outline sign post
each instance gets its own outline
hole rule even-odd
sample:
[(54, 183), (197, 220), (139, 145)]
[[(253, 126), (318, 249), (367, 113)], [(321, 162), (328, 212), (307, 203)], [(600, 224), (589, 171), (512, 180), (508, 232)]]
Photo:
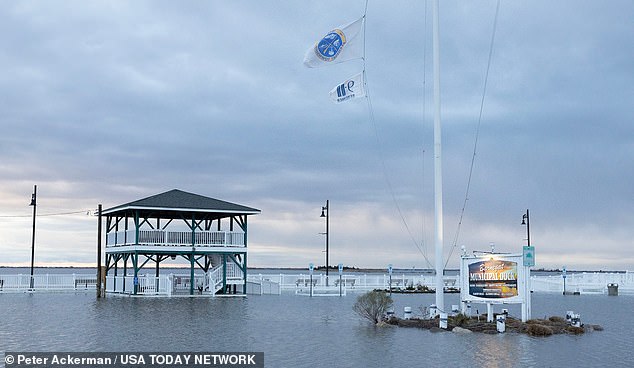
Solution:
[(310, 295), (312, 298), (313, 294), (313, 275), (314, 265), (315, 264), (311, 263), (309, 265), (310, 284), (309, 288), (310, 292)]
[(563, 266), (562, 272), (563, 284), (563, 295), (566, 295), (566, 276), (567, 278), (566, 271), (566, 266)]
[(526, 252), (519, 254), (488, 254), (468, 256), (464, 254), (461, 258), (461, 281), (463, 286), (461, 290), (461, 300), (463, 307), (470, 302), (483, 303), (487, 305), (488, 320), (492, 320), (492, 304), (522, 304), (522, 321), (530, 320), (530, 301), (529, 280), (530, 266), (525, 265), (532, 262), (523, 263), (527, 259), (534, 260), (534, 252), (527, 252), (531, 256), (526, 258)]
[(393, 269), (392, 264), (390, 264), (388, 265), (389, 283), (389, 293), (391, 297), (392, 291), (392, 285), (391, 287), (392, 281), (392, 277)]
[(339, 295), (341, 298), (342, 294), (342, 280), (343, 264), (341, 263), (338, 264), (339, 282)]
[(525, 290), (526, 300), (525, 306), (527, 315), (531, 316), (531, 308), (530, 285), (530, 268), (535, 266), (535, 247), (530, 245), (523, 246), (523, 264), (526, 274)]
[(530, 267), (535, 266), (535, 251), (534, 246), (523, 246), (523, 265), (527, 267)]

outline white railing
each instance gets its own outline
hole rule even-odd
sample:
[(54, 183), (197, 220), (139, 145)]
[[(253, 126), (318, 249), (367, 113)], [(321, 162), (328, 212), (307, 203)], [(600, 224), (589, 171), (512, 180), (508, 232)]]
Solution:
[[(166, 275), (157, 277), (153, 277), (148, 275), (138, 276), (136, 282), (137, 289), (136, 294), (139, 295), (157, 295), (172, 296), (172, 275)], [(135, 280), (134, 276), (106, 276), (106, 291), (111, 293), (134, 294), (135, 284)]]
[[(634, 272), (628, 271), (624, 273), (592, 273), (588, 272), (580, 273), (567, 273), (565, 281), (565, 292), (584, 294), (607, 294), (607, 288), (608, 284), (617, 284), (619, 294), (623, 293), (630, 294), (634, 293)], [(564, 289), (564, 280), (563, 275), (553, 275), (549, 276), (531, 276), (531, 290), (535, 292), (550, 292), (563, 293)]]
[[(0, 275), (0, 292), (79, 291), (96, 290), (96, 275), (88, 274), (43, 274), (33, 275), (33, 288), (31, 288), (31, 275), (17, 274), (19, 275)], [(581, 294), (598, 293), (607, 294), (607, 284), (617, 284), (619, 294), (634, 294), (634, 271), (622, 273), (568, 273), (566, 280), (566, 291)], [(390, 288), (389, 274), (342, 274), (341, 281), (337, 272), (329, 276), (327, 284), (325, 273), (313, 274), (312, 281), (314, 288), (338, 288), (340, 284), (349, 291), (356, 290), (361, 291)], [(137, 295), (171, 295), (175, 293), (190, 293), (190, 275), (165, 275), (157, 278), (142, 274), (137, 281)], [(280, 290), (289, 290), (308, 289), (312, 279), (308, 273), (295, 274), (248, 274), (248, 281)], [(391, 286), (395, 288), (413, 288), (426, 287), (432, 291), (435, 287), (435, 276), (427, 275), (393, 274)], [(222, 266), (216, 266), (206, 275), (195, 275), (194, 286), (196, 292), (201, 285), (205, 293), (215, 293), (222, 287), (223, 273)], [(563, 278), (560, 274), (553, 276), (531, 276), (531, 290), (535, 292), (544, 292), (563, 293)], [(108, 292), (133, 294), (135, 281), (133, 276), (107, 276), (106, 288)], [(235, 280), (243, 280), (244, 274), (236, 264), (227, 263), (227, 283), (235, 283)], [(443, 276), (446, 288), (460, 289), (459, 276)]]
[(227, 262), (227, 269), (226, 274), (227, 280), (244, 280), (244, 274), (243, 272), (238, 265), (232, 262)]
[(261, 280), (249, 278), (249, 281), (247, 281), (247, 294), (264, 295), (281, 295), (281, 290), (280, 285), (274, 282), (267, 280)]
[[(288, 290), (309, 289), (312, 282), (313, 288), (338, 288), (340, 282), (345, 289), (363, 291), (377, 289), (388, 289), (390, 286), (388, 274), (343, 274), (340, 281), (339, 276), (336, 272), (328, 276), (328, 283), (324, 273), (317, 273), (312, 276), (312, 280), (309, 273), (295, 274), (248, 274), (248, 280), (254, 282), (268, 281), (278, 284), (282, 290)], [(607, 294), (607, 284), (617, 284), (619, 294), (634, 294), (634, 272), (629, 271), (624, 273), (568, 273), (566, 280), (566, 291), (583, 294)], [(391, 288), (400, 288), (419, 289), (425, 287), (430, 290), (435, 290), (435, 276), (431, 275), (393, 274)], [(531, 276), (531, 290), (535, 292), (563, 292), (563, 278), (559, 276)], [(459, 275), (444, 277), (445, 290), (460, 290), (461, 282)]]
[[(325, 273), (314, 274), (311, 279), (310, 274), (268, 274), (264, 275), (260, 274), (248, 274), (248, 280), (253, 282), (266, 281), (277, 283), (282, 290), (295, 290), (310, 287), (311, 282), (314, 287), (338, 287), (340, 283), (345, 289), (364, 291), (376, 289), (401, 288), (419, 289), (425, 287), (429, 289), (435, 289), (435, 276), (425, 275), (392, 274), (390, 285), (390, 275), (386, 274), (344, 274), (340, 277), (336, 272), (326, 277)], [(459, 276), (444, 276), (444, 282), (446, 290), (451, 289), (459, 290), (460, 286), (460, 281)]]
[(33, 276), (33, 284), (31, 285), (31, 275), (17, 274), (19, 275), (0, 275), (0, 292), (28, 292), (51, 291), (77, 291), (96, 290), (96, 275), (76, 274), (39, 274)]
[(106, 246), (135, 245), (156, 245), (179, 246), (192, 246), (192, 239), (195, 246), (222, 246), (245, 247), (245, 238), (243, 232), (207, 231), (197, 231), (193, 233), (193, 240), (191, 231), (142, 230), (139, 230), (138, 241), (137, 241), (135, 229), (125, 231), (111, 232), (106, 235)]
[(209, 289), (214, 290), (211, 292), (215, 295), (216, 292), (222, 288), (223, 280), (223, 269), (222, 265), (218, 265), (208, 272), (209, 288)]

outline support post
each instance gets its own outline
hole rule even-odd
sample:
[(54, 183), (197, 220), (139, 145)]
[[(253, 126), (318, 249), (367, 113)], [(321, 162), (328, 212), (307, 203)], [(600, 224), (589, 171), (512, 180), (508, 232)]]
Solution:
[(190, 261), (190, 295), (194, 295), (194, 278), (195, 274), (194, 273), (195, 251), (195, 227), (196, 229), (195, 220), (195, 214), (192, 213), (192, 221), (191, 228), (192, 234), (191, 232), (192, 251)]
[(158, 293), (160, 284), (159, 281), (159, 271), (161, 255), (157, 254), (156, 253), (156, 258), (155, 275), (156, 279), (155, 283), (155, 287), (156, 293)]
[[(243, 256), (244, 257), (243, 264), (243, 275), (244, 279), (243, 294), (247, 295), (247, 253), (245, 252)], [(261, 287), (262, 289), (262, 284)]]
[[(138, 292), (139, 281), (138, 276), (138, 253), (135, 251), (133, 258), (134, 275), (133, 278), (133, 293), (135, 296)], [(138, 232), (138, 227), (137, 230)]]
[[(102, 248), (102, 204), (98, 204), (98, 218), (97, 241), (97, 291), (96, 289), (97, 294), (97, 298), (102, 298), (102, 292), (105, 291), (105, 280), (102, 280), (102, 264), (101, 260)], [(102, 281), (104, 285), (102, 290)]]
[[(114, 255), (109, 255), (110, 258), (111, 260), (114, 256), (114, 276), (113, 281), (114, 279), (113, 287), (113, 291), (117, 292), (116, 287), (117, 283), (118, 269), (119, 255), (113, 256)], [(106, 285), (104, 282), (104, 289), (107, 290)], [(107, 269), (106, 274), (107, 276), (108, 271)]]
[(123, 281), (122, 292), (125, 293), (126, 291), (126, 286), (125, 277), (127, 277), (127, 264), (129, 256), (130, 255), (124, 254), (123, 258), (124, 262), (123, 267)]
[(493, 317), (492, 304), (490, 303), (486, 303), (487, 309), (487, 322), (493, 322)]
[(227, 290), (227, 260), (226, 253), (223, 253), (222, 255), (223, 269), (223, 294), (226, 294)]

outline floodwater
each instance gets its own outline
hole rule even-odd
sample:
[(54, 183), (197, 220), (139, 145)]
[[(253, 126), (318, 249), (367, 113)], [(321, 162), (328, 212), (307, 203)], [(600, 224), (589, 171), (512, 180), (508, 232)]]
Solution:
[[(631, 366), (631, 327), (634, 321), (631, 314), (634, 297), (630, 296), (533, 294), (533, 318), (564, 314), (568, 309), (581, 314), (582, 322), (601, 325), (605, 329), (577, 336), (567, 335), (536, 337), (512, 333), (492, 335), (478, 334), (461, 335), (453, 333), (394, 327), (376, 327), (354, 313), (352, 307), (358, 294), (352, 293), (342, 297), (308, 297), (291, 294), (222, 298), (147, 298), (112, 296), (96, 300), (94, 292), (76, 293), (0, 294), (0, 354), (9, 351), (58, 351), (75, 352), (110, 351), (117, 352), (140, 351), (185, 352), (192, 351), (215, 352), (264, 352), (265, 367), (418, 367), (431, 366), (508, 367), (570, 367)], [(402, 314), (403, 307), (409, 306), (420, 315), (420, 307), (433, 304), (433, 294), (402, 295), (393, 294), (396, 314)], [(446, 294), (446, 305), (458, 304), (458, 294)], [(509, 306), (511, 315), (519, 316), (519, 306)], [(482, 313), (487, 310), (484, 305), (473, 305)]]

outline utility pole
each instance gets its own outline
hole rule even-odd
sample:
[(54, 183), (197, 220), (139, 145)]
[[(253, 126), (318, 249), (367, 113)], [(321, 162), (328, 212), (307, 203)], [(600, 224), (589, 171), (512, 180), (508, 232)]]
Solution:
[(34, 257), (35, 239), (36, 219), (37, 185), (34, 185), (34, 189), (31, 200), (30, 206), (33, 206), (32, 234), (32, 249), (31, 256), (30, 277), (30, 289), (34, 289)]

